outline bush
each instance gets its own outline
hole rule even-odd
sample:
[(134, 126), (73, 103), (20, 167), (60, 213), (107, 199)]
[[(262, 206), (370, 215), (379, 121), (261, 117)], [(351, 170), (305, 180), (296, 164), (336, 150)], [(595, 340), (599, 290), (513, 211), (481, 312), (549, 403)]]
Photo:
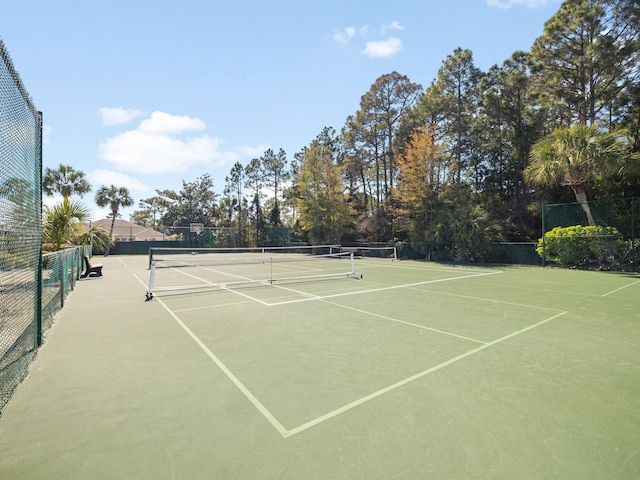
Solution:
[(623, 254), (625, 243), (620, 233), (614, 227), (590, 226), (557, 227), (545, 234), (543, 238), (539, 239), (536, 251), (547, 262), (552, 262), (565, 266), (580, 267), (595, 266), (602, 269), (609, 269), (620, 264)]

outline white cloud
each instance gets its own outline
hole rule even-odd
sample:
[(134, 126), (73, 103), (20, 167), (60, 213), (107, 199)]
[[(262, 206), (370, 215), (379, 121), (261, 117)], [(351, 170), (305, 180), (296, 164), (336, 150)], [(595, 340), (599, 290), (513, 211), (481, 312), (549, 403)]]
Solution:
[(152, 113), (150, 118), (142, 121), (137, 130), (151, 134), (166, 135), (177, 134), (190, 130), (199, 131), (203, 130), (207, 127), (204, 122), (197, 118), (191, 118), (187, 116), (180, 116), (158, 111)]
[(400, 51), (402, 47), (402, 41), (399, 39), (394, 37), (390, 37), (382, 41), (371, 41), (367, 42), (363, 53), (371, 57), (388, 57), (392, 56)]
[(173, 172), (183, 172), (196, 165), (209, 163), (219, 157), (218, 151), (220, 140), (206, 135), (194, 138), (183, 139), (165, 135), (158, 135), (138, 130), (134, 130), (120, 133), (100, 144), (98, 156), (120, 170), (134, 172), (152, 174), (161, 174)]
[[(184, 172), (195, 166), (224, 166), (232, 164), (251, 147), (240, 147), (228, 149), (222, 149), (223, 140), (206, 134), (189, 135), (190, 132), (206, 130), (206, 125), (201, 119), (155, 111), (149, 118), (142, 120), (136, 129), (121, 132), (101, 142), (98, 148), (98, 157), (107, 162), (115, 169), (120, 171), (159, 175), (169, 173)], [(260, 150), (258, 154), (262, 154), (264, 150)]]
[(397, 21), (393, 20), (390, 24), (382, 25), (380, 30), (382, 34), (386, 34), (389, 31), (398, 30), (396, 31), (402, 30), (405, 28)]
[(338, 32), (333, 35), (333, 39), (337, 42), (346, 45), (355, 35), (355, 27), (348, 27), (343, 30)]
[(97, 110), (102, 119), (102, 124), (105, 126), (113, 126), (127, 123), (145, 113), (143, 111), (118, 107), (114, 108), (110, 107), (104, 107)]
[(391, 31), (400, 31), (404, 29), (400, 22), (393, 20), (390, 23), (381, 25), (378, 30), (372, 29), (367, 25), (356, 28), (351, 26), (336, 32), (333, 36), (334, 41), (346, 45), (353, 40), (365, 39), (366, 43), (362, 53), (370, 57), (389, 57), (399, 52), (402, 48), (403, 44), (401, 39), (390, 36), (385, 39), (374, 39), (366, 40), (366, 39), (377, 36), (384, 35)]
[(492, 7), (495, 7), (503, 9), (508, 9), (514, 6), (518, 6), (522, 5), (531, 8), (538, 8), (543, 7), (552, 2), (549, 0), (486, 0), (487, 4)]
[(122, 173), (110, 170), (96, 169), (86, 175), (92, 186), (93, 190), (95, 191), (103, 185), (108, 186), (113, 185), (125, 187), (130, 190), (143, 191), (150, 191), (151, 188), (138, 180)]

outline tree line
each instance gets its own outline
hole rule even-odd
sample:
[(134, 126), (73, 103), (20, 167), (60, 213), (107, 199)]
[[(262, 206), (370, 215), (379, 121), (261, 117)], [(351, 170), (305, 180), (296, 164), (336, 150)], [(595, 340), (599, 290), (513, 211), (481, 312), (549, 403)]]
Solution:
[(636, 0), (565, 0), (528, 51), (516, 51), (507, 60), (484, 71), (474, 65), (472, 50), (457, 48), (444, 59), (435, 79), (425, 88), (396, 71), (380, 76), (361, 97), (358, 109), (339, 130), (327, 126), (291, 159), (283, 150), (269, 150), (246, 165), (233, 164), (221, 194), (214, 191), (212, 177), (206, 174), (191, 182), (183, 181), (181, 191), (157, 190), (155, 196), (141, 200), (130, 220), (159, 229), (201, 223), (207, 227), (234, 228), (245, 245), (262, 245), (272, 230), (287, 227), (294, 239), (311, 243), (400, 241), (453, 243), (459, 259), (476, 260), (473, 245), (485, 241), (531, 241), (540, 235), (540, 203), (579, 202), (591, 224), (588, 199), (640, 196), (640, 6)]

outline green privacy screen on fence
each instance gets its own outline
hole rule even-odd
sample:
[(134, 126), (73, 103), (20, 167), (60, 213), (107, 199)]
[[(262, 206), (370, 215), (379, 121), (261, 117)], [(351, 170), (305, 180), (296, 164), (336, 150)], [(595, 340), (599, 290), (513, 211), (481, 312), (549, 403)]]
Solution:
[(33, 105), (12, 63), (4, 44), (0, 39), (0, 413), (17, 384), (26, 374), (28, 363), (39, 343), (40, 302), (41, 217), (41, 115)]

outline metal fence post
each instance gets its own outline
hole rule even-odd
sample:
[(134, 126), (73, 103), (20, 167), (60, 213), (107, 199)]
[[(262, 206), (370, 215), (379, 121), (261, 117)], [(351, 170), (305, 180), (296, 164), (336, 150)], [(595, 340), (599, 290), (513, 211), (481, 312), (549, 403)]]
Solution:
[(546, 255), (545, 234), (545, 205), (546, 204), (542, 203), (541, 228), (542, 232), (542, 256), (541, 254), (542, 262), (543, 269), (546, 265)]

